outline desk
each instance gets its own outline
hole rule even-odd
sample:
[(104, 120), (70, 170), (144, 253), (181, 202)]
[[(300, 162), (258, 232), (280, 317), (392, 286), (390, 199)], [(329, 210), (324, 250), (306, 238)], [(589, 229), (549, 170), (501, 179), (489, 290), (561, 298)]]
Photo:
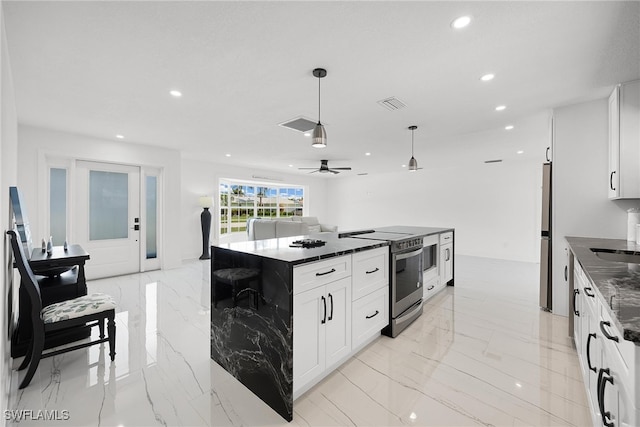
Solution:
[[(82, 296), (87, 294), (87, 290), (84, 266), (85, 262), (91, 257), (80, 245), (73, 244), (68, 246), (68, 250), (64, 251), (62, 246), (54, 247), (51, 256), (39, 248), (32, 251), (29, 263), (37, 278), (40, 288), (43, 307), (58, 302)], [(31, 305), (28, 297), (21, 285), (19, 293), (19, 318), (17, 327), (12, 338), (11, 357), (18, 357), (24, 355), (31, 337), (32, 329), (30, 314)], [(79, 329), (60, 331), (60, 333), (45, 336), (45, 349), (53, 347), (87, 337), (91, 331), (88, 327)]]

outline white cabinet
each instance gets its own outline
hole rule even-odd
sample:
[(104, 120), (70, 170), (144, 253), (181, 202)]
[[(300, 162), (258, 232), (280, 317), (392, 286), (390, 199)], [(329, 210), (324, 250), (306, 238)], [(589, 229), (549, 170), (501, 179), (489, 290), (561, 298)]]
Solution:
[(380, 335), (380, 331), (389, 324), (389, 297), (388, 288), (386, 286), (370, 294), (360, 298), (353, 303), (352, 316), (352, 328), (353, 332), (352, 337), (353, 345), (353, 349), (356, 350), (365, 345), (372, 337)]
[(355, 352), (374, 338), (380, 335), (380, 331), (389, 324), (389, 247), (383, 247), (353, 254), (352, 265), (353, 297), (352, 318), (352, 347)]
[(453, 242), (449, 243), (443, 244), (440, 245), (440, 282), (442, 286), (446, 285), (449, 281), (453, 279)]
[(315, 288), (294, 294), (293, 303), (294, 317), (293, 336), (293, 356), (294, 360), (293, 371), (294, 393), (325, 373), (326, 369), (331, 367), (350, 355), (351, 349), (351, 278), (347, 277)]
[(633, 199), (640, 198), (640, 80), (617, 85), (609, 98), (609, 155), (608, 198), (613, 199)]
[(354, 301), (382, 287), (387, 287), (389, 279), (389, 247), (383, 247), (356, 253), (352, 257), (352, 271), (353, 289), (352, 293)]
[(588, 395), (592, 418), (594, 425), (615, 427), (636, 426), (640, 419), (637, 408), (640, 404), (638, 366), (640, 366), (640, 352), (634, 343), (624, 340), (609, 312), (605, 302), (596, 290), (578, 262), (575, 262), (574, 273), (574, 338), (585, 385)]

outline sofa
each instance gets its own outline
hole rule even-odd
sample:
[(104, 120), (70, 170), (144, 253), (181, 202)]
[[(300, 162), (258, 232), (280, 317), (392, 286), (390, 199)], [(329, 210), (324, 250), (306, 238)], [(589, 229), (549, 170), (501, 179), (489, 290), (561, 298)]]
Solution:
[(266, 218), (248, 218), (247, 225), (248, 240), (259, 240), (283, 237), (298, 236), (322, 233), (323, 232), (333, 232), (337, 231), (337, 226), (323, 224), (319, 223), (317, 217), (310, 216), (306, 217), (293, 216), (274, 219)]

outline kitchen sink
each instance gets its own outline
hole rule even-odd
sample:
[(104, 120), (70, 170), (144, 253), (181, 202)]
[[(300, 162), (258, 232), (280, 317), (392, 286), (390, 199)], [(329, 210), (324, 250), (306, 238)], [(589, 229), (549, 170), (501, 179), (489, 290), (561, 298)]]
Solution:
[(640, 252), (625, 250), (606, 249), (600, 248), (590, 248), (591, 251), (598, 257), (604, 260), (625, 263), (633, 263), (640, 264)]

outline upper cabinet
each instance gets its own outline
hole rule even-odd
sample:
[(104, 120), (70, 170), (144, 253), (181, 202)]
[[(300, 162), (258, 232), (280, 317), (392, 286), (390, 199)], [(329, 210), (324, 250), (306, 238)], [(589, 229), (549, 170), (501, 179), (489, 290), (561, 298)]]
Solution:
[(621, 84), (616, 86), (609, 98), (609, 160), (608, 193), (609, 199), (640, 199), (640, 80)]

